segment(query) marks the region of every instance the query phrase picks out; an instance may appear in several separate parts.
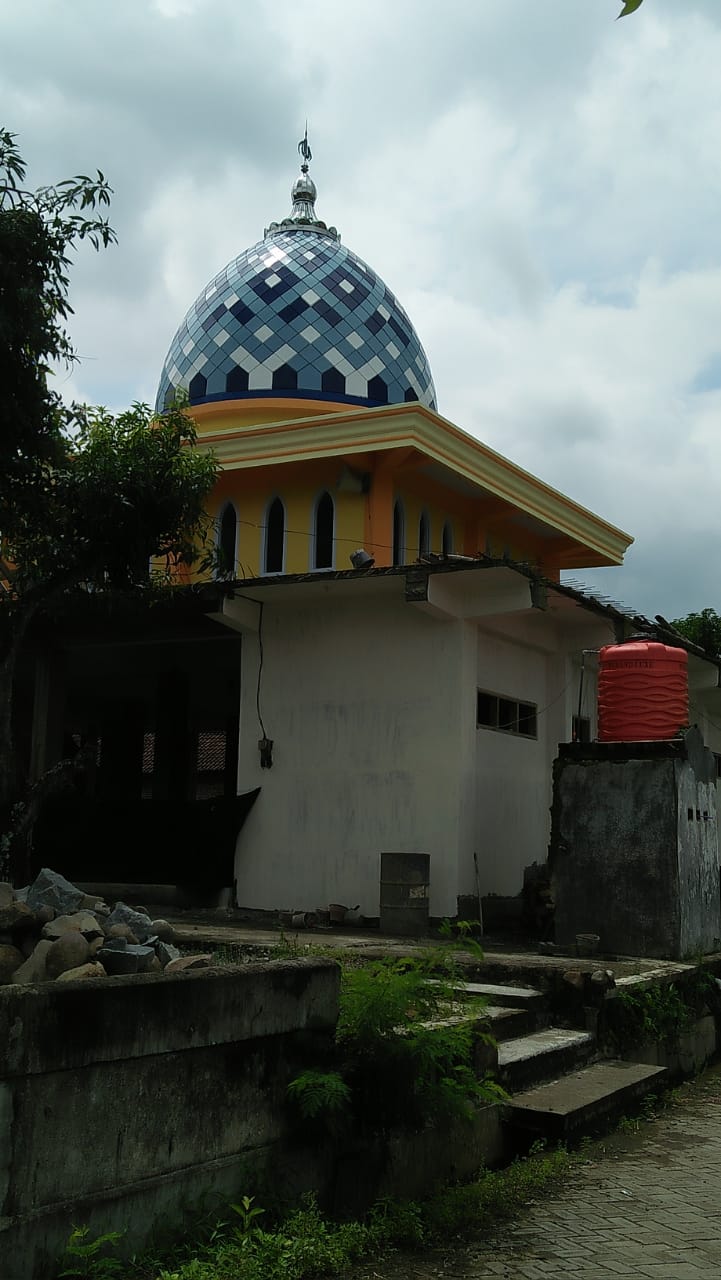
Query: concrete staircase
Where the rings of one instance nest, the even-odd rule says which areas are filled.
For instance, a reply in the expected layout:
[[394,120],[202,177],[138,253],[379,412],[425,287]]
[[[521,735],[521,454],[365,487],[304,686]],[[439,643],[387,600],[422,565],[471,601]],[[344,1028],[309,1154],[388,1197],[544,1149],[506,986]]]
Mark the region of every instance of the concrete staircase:
[[554,1141],[580,1137],[603,1126],[663,1084],[666,1068],[602,1057],[593,1031],[551,1026],[547,1003],[543,993],[531,987],[480,983],[462,983],[455,989],[459,1002],[483,996],[488,1002],[486,1028],[498,1043],[496,1076],[510,1095],[504,1120],[512,1143],[520,1149],[538,1137]]

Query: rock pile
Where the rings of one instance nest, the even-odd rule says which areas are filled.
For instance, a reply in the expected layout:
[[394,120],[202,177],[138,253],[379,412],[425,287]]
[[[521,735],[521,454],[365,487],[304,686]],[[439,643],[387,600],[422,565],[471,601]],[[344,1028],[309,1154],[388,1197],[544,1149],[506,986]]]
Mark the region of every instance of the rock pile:
[[210,955],[182,955],[173,942],[173,928],[165,919],[152,919],[146,910],[117,902],[113,908],[80,890],[56,872],[44,867],[31,886],[15,891],[8,883],[0,882],[0,984],[20,984],[158,972],[170,973],[209,965]]

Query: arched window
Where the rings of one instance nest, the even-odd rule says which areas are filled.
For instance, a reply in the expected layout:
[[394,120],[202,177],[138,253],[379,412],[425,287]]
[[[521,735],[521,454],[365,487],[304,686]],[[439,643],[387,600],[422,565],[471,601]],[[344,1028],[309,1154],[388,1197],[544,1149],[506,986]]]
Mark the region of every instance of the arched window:
[[451,521],[448,520],[444,523],[442,535],[442,555],[447,556],[452,555],[454,542],[453,537],[453,527]]
[[405,516],[403,504],[400,499],[396,499],[393,510],[393,539],[392,556],[394,565],[401,565],[405,563]]
[[424,511],[420,514],[418,530],[418,557],[427,556],[430,550],[430,524],[428,514]]
[[219,554],[219,576],[235,576],[237,557],[236,553],[237,537],[237,516],[235,508],[232,503],[228,502],[219,515],[217,527],[217,543]]
[[334,559],[334,504],[332,496],[326,491],[319,496],[315,504],[313,520],[312,569],[325,569],[333,567]]
[[282,500],[276,496],[270,503],[266,512],[263,562],[263,572],[267,574],[284,572],[285,539],[285,510]]

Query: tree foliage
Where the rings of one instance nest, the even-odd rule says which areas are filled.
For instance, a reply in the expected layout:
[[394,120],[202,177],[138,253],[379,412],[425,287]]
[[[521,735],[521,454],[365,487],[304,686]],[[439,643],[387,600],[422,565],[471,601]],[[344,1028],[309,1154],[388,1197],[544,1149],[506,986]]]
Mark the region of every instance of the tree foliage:
[[[80,588],[96,593],[109,590],[142,591],[172,581],[179,565],[191,566],[202,554],[207,528],[205,500],[218,472],[213,454],[197,452],[195,426],[179,404],[156,418],[146,405],[138,404],[116,416],[101,408],[76,408],[79,430],[64,445],[61,457],[53,467],[44,500],[42,525],[33,513],[16,523],[13,538],[7,540],[7,555],[14,566],[9,575],[16,600]],[[149,565],[152,558],[155,566],[151,575]]]
[[102,211],[112,192],[100,171],[94,180],[83,175],[35,192],[24,190],[25,167],[12,134],[0,129],[0,817],[23,791],[13,747],[13,692],[17,663],[30,629],[40,615],[56,615],[75,606],[80,595],[94,599],[119,592],[146,599],[174,581],[179,567],[203,558],[208,523],[204,505],[217,473],[215,460],[209,452],[197,450],[194,424],[179,403],[157,418],[141,403],[116,416],[104,409],[65,405],[51,383],[53,363],[76,360],[66,325],[71,309],[68,299],[70,256],[78,243],[88,239],[97,249],[113,243],[115,235]]
[[644,0],[625,0],[624,7],[618,17],[619,18],[630,15],[638,9],[643,1]]
[[713,608],[706,608],[698,612],[693,612],[682,618],[673,620],[672,626],[688,640],[704,649],[715,658],[721,656],[721,618]]
[[87,239],[96,249],[113,243],[116,237],[103,211],[110,203],[111,189],[101,171],[93,178],[81,175],[33,192],[24,187],[26,168],[12,133],[0,127],[0,425],[0,529],[6,538],[12,533],[16,520],[31,511],[39,512],[48,480],[47,468],[63,456],[64,434],[72,425],[74,415],[48,381],[53,362],[71,364],[76,357],[65,325],[72,311],[68,298],[69,272],[72,254],[78,243]]

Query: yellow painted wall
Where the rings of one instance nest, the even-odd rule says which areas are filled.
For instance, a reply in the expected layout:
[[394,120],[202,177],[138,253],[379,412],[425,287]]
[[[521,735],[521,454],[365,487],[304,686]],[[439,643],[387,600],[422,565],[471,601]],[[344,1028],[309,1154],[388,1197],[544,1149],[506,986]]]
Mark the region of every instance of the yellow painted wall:
[[324,490],[330,493],[335,507],[334,544],[334,568],[350,568],[350,552],[363,545],[366,495],[338,491],[336,486],[342,463],[338,460],[324,460],[314,463],[225,472],[218,480],[208,511],[215,521],[228,500],[233,501],[239,521],[236,560],[237,577],[254,577],[262,574],[263,528],[268,507],[274,497],[279,497],[285,506],[286,530],[284,572],[303,573],[312,569],[313,529],[315,502]]
[[394,500],[399,497],[403,504],[405,513],[405,537],[406,553],[404,559],[405,563],[411,563],[418,557],[418,546],[420,517],[424,510],[428,515],[430,528],[429,551],[436,553],[442,553],[443,528],[446,522],[450,522],[453,532],[453,550],[458,553],[463,551],[462,523],[446,505],[442,505],[431,498],[427,499],[417,492],[410,492],[401,485],[395,491]]

